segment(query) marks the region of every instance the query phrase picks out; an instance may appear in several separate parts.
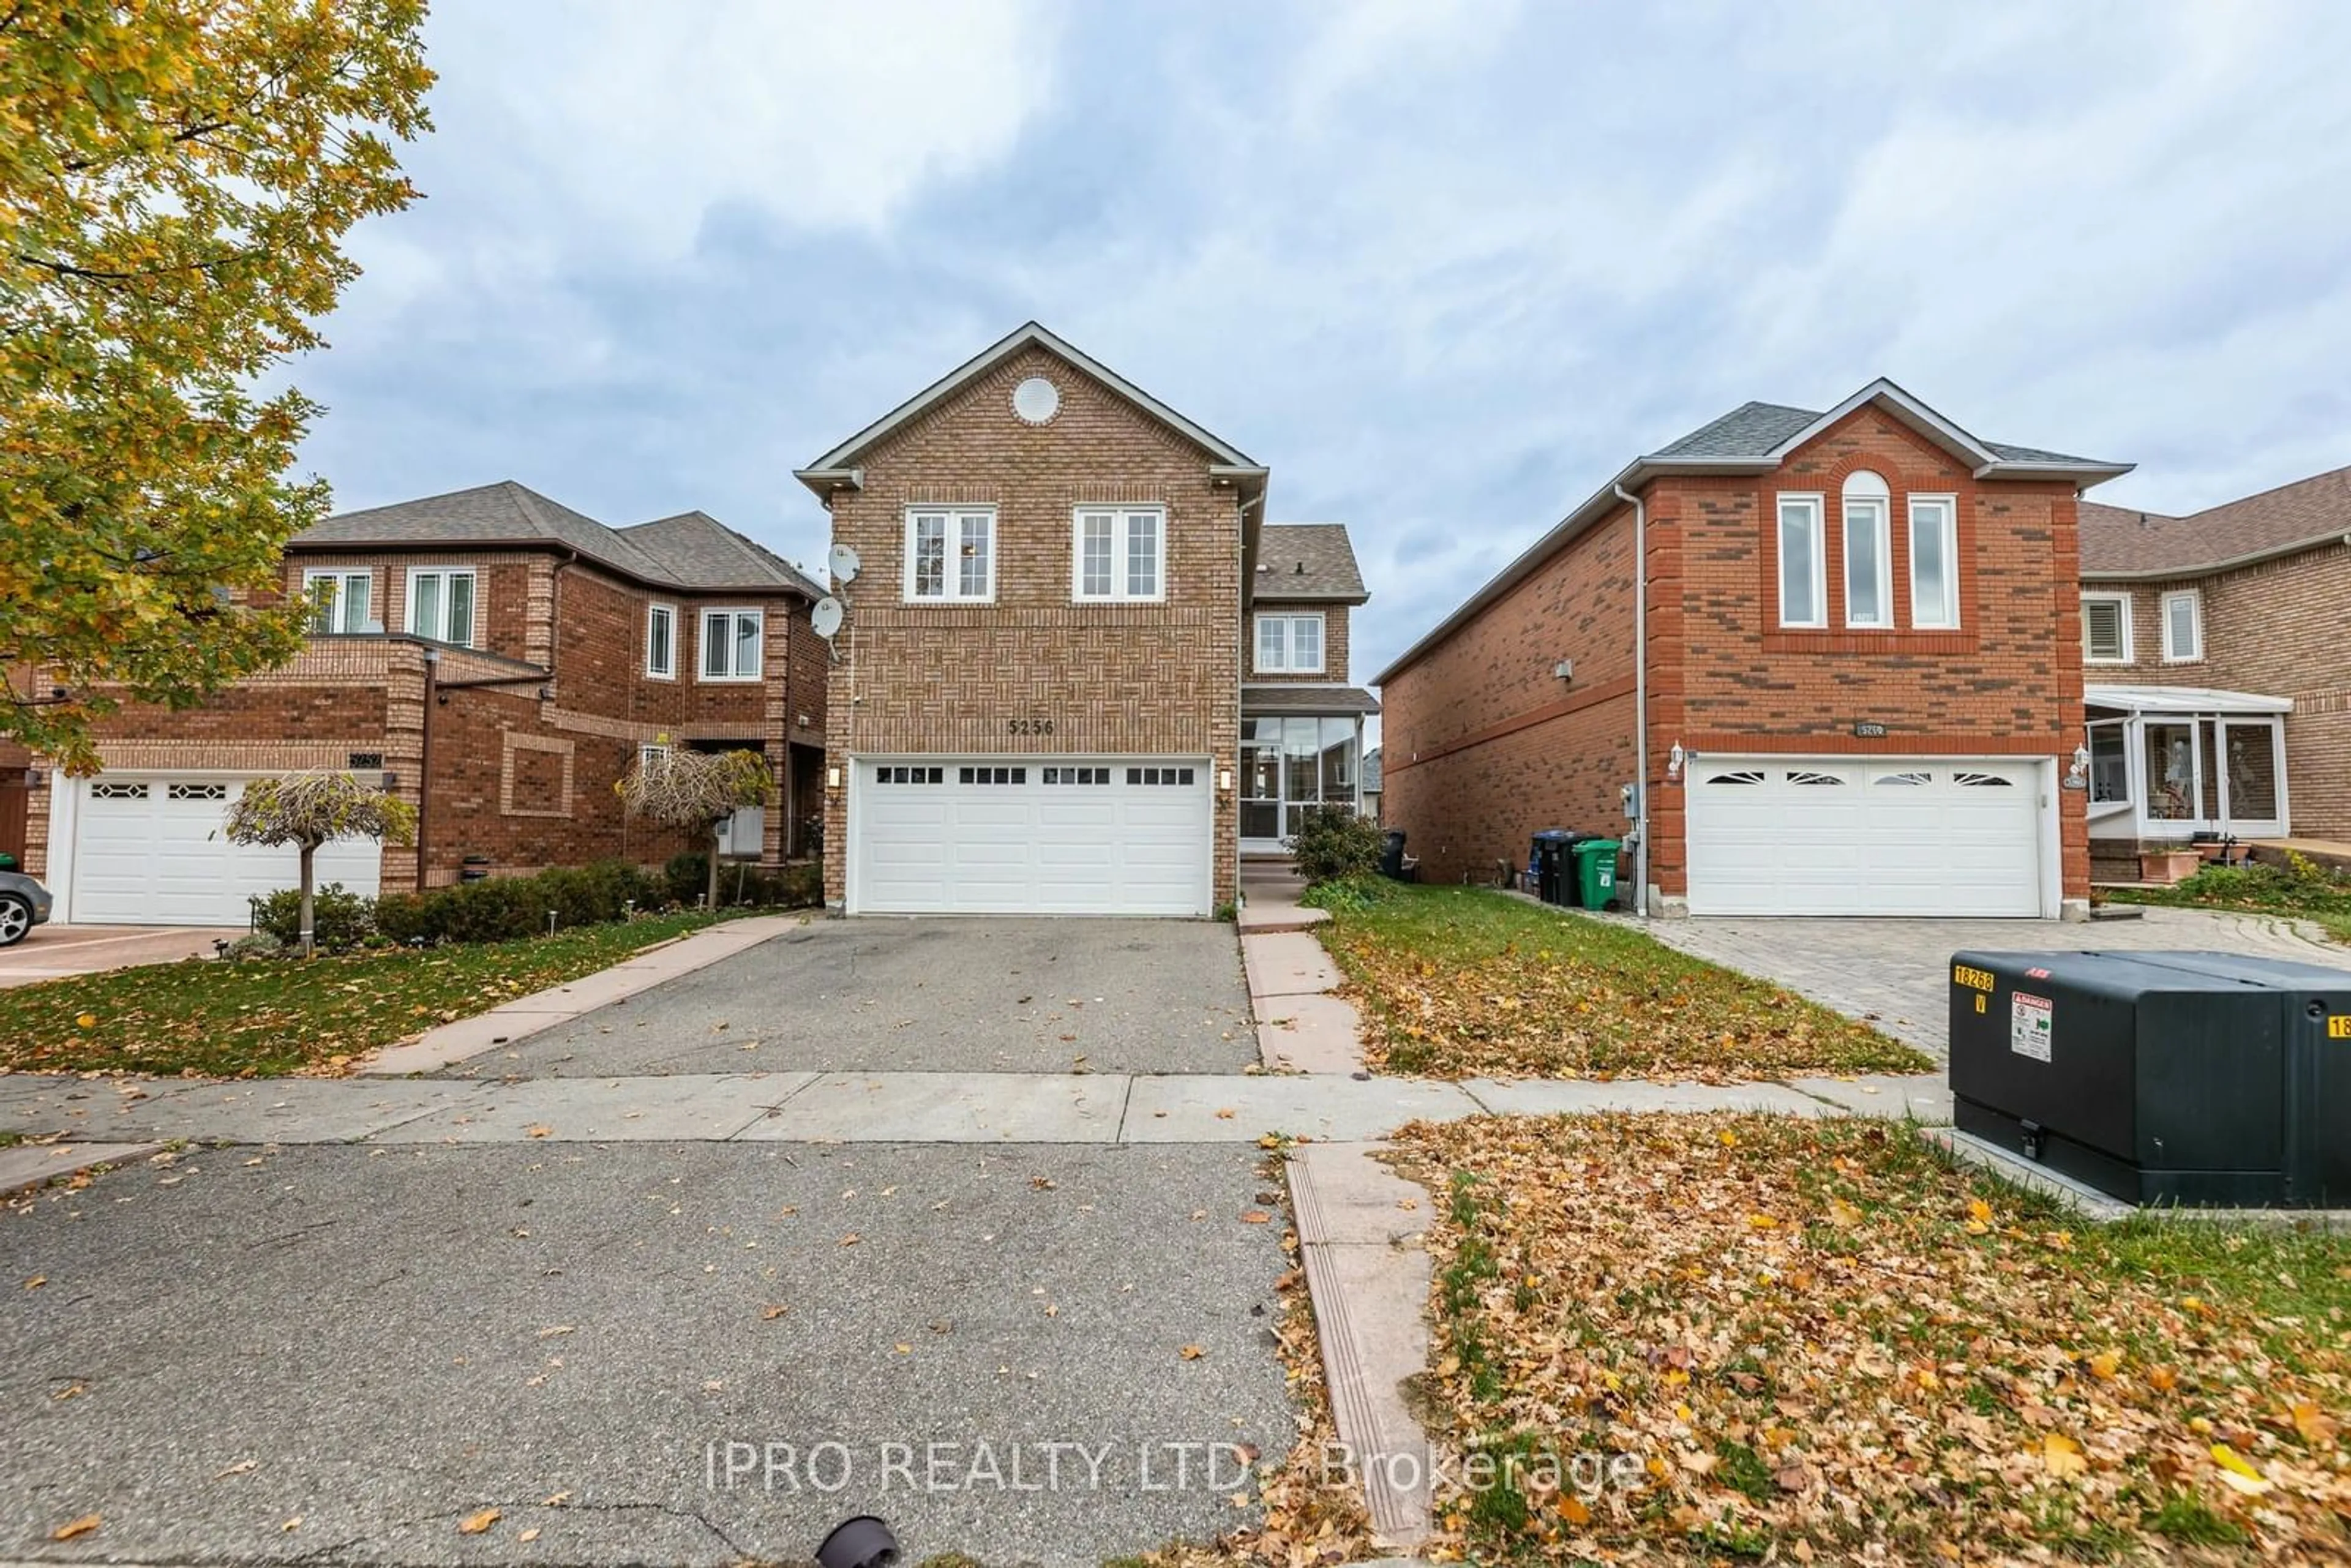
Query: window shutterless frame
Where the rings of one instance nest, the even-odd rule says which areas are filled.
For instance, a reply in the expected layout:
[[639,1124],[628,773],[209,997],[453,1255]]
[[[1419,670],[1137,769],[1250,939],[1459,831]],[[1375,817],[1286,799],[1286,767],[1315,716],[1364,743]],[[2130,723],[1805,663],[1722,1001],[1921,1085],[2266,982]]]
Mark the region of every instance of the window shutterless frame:
[[675,679],[676,637],[676,608],[671,604],[653,603],[648,605],[646,625],[645,674],[652,679],[671,680]]
[[1778,550],[1778,624],[1784,629],[1823,629],[1828,625],[1823,516],[1824,497],[1816,494],[1781,494],[1777,508]]
[[2085,662],[2092,664],[2128,664],[2133,662],[2131,600],[2127,593],[2083,593],[2081,601]]
[[1073,509],[1071,591],[1074,602],[1160,601],[1165,600],[1165,513],[1160,507],[1081,506]]
[[763,674],[764,612],[755,608],[705,608],[698,614],[697,680],[701,684],[757,682]]
[[1256,616],[1254,669],[1259,673],[1318,674],[1324,672],[1324,615],[1321,612],[1266,612]]
[[1960,626],[1959,567],[1958,549],[1956,495],[1913,495],[1908,497],[1908,537],[1912,626],[1921,630],[1953,630]]
[[472,568],[415,567],[408,570],[404,627],[408,633],[462,646],[474,645],[476,575]]
[[313,570],[304,571],[304,593],[313,606],[308,630],[318,634],[350,634],[365,631],[371,612],[372,570]]
[[1844,604],[1844,624],[1848,629],[1886,630],[1895,626],[1892,599],[1890,491],[1884,478],[1865,469],[1851,476],[1844,485],[1842,501]]
[[903,596],[907,603],[992,602],[996,596],[995,532],[997,513],[993,507],[915,505],[905,511]]
[[2202,660],[2200,613],[2200,592],[2191,588],[2165,593],[2160,601],[2160,622],[2163,656],[2165,663],[2191,663]]

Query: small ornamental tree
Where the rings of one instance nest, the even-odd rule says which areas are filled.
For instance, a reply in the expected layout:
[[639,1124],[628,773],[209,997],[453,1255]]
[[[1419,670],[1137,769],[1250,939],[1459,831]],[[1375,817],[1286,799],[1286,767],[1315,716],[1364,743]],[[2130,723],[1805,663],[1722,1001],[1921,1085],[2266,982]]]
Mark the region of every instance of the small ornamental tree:
[[718,830],[737,810],[767,803],[773,784],[766,759],[758,752],[741,749],[720,753],[674,752],[656,749],[641,752],[639,760],[614,786],[629,813],[700,838],[706,843],[708,866],[705,906],[716,908],[719,884]]
[[323,769],[250,782],[228,810],[225,830],[230,841],[238,844],[297,847],[299,858],[298,946],[306,957],[315,947],[314,856],[320,844],[345,838],[371,838],[402,845],[414,841],[416,808],[379,789],[363,785],[349,774]]

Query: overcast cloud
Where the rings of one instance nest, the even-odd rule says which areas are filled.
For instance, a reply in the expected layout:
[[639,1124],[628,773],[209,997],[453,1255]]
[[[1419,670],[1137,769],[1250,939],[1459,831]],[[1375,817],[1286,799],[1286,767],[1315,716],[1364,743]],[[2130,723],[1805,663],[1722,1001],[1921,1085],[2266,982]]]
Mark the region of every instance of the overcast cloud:
[[2100,498],[2179,512],[2351,462],[2351,5],[2310,3],[1592,5],[1432,0],[1343,5],[734,0],[441,0],[428,30],[438,131],[405,157],[427,200],[356,236],[366,274],[296,380],[329,404],[307,454],[350,508],[512,477],[616,525],[698,507],[801,560],[821,559],[824,515],[789,472],[1031,316],[1272,468],[1271,517],[1348,523],[1375,598],[1354,635],[1362,681],[1628,460],[1751,398],[1823,408],[1885,373],[1981,436],[2139,463]]

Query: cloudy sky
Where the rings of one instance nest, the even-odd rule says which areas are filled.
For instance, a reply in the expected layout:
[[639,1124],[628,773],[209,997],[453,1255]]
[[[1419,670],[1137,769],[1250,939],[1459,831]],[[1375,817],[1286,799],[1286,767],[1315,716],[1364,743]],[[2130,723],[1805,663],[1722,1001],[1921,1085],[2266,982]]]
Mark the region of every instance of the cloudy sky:
[[1372,0],[1332,5],[1207,0],[440,0],[428,29],[437,131],[404,159],[427,199],[354,236],[366,272],[297,380],[329,405],[307,454],[351,507],[513,477],[614,524],[698,507],[804,561],[822,557],[824,516],[789,472],[1031,316],[1273,468],[1272,517],[1348,523],[1375,596],[1353,653],[1363,680],[1627,461],[1750,398],[1822,408],[1885,373],[1983,436],[2138,463],[2103,499],[2184,511],[2351,461],[2351,5],[2294,3],[1567,5],[1562,0]]

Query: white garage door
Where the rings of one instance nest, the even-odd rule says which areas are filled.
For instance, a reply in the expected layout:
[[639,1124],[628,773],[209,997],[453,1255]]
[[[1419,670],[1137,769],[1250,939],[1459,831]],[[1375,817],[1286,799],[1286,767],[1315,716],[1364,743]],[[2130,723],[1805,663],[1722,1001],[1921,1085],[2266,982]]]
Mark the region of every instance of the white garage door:
[[[298,884],[298,856],[295,849],[231,845],[221,832],[225,812],[246,781],[238,778],[106,775],[78,784],[68,917],[81,923],[246,926],[249,918],[249,898]],[[371,896],[380,889],[381,848],[373,840],[346,840],[321,846],[315,856],[314,877],[319,887],[339,882],[351,892]]]
[[854,848],[848,907],[852,913],[1032,913],[1200,916],[1211,912],[1212,772],[1207,760],[1081,758],[861,760],[855,763],[849,827]]
[[1708,757],[1691,765],[1687,778],[1688,904],[1692,915],[2039,916],[2043,914],[2041,869],[2044,806],[2037,765],[2017,761]]

